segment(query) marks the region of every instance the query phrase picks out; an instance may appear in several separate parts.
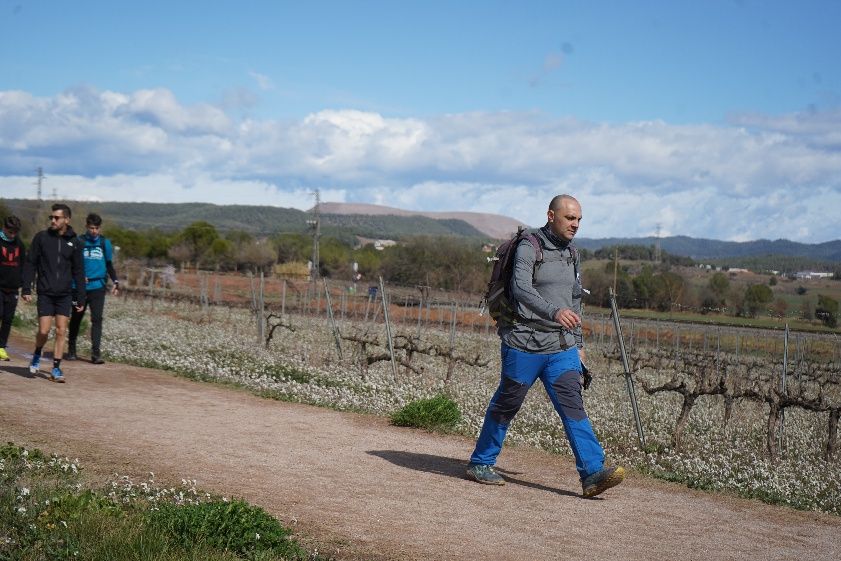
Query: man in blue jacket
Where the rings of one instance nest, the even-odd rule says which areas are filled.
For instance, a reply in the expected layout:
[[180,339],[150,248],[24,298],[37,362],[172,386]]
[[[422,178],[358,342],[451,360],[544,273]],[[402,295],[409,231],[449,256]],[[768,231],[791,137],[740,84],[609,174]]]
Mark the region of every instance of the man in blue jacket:
[[22,280],[23,264],[25,260],[25,248],[18,235],[21,228],[21,221],[17,216],[11,215],[4,218],[0,235],[0,360],[9,361],[9,357],[6,348],[16,308]]
[[624,469],[619,466],[606,466],[604,450],[597,439],[585,410],[582,396],[584,351],[581,321],[583,291],[578,273],[578,254],[572,241],[578,230],[582,216],[581,204],[571,195],[557,195],[549,204],[546,225],[533,232],[542,250],[542,257],[538,257],[537,248],[527,239],[522,239],[516,247],[514,269],[509,288],[516,305],[516,320],[498,324],[501,347],[502,372],[499,385],[488,406],[481,431],[467,469],[467,477],[482,484],[503,485],[505,481],[494,468],[510,423],[518,412],[530,387],[537,379],[541,380],[560,418],[575,459],[584,498],[593,497],[620,483],[624,477]]
[[82,286],[77,295],[81,302],[85,300],[84,281],[84,268],[81,246],[70,224],[71,210],[67,205],[58,203],[52,205],[49,228],[37,233],[33,239],[24,264],[22,294],[22,299],[27,303],[31,302],[32,284],[37,280],[37,293],[38,331],[36,335],[36,345],[30,365],[30,374],[39,373],[42,350],[47,341],[53,320],[55,321],[55,343],[53,355],[53,364],[50,380],[61,383],[65,381],[60,365],[62,359],[67,327],[72,309],[81,310],[81,306],[73,298],[73,283]]
[[86,233],[79,238],[82,245],[86,282],[85,287],[86,299],[79,301],[82,306],[80,311],[74,311],[70,320],[69,336],[68,360],[78,359],[76,344],[81,322],[88,307],[91,311],[91,339],[92,345],[91,360],[92,364],[103,364],[105,360],[101,359],[101,342],[103,317],[107,280],[109,276],[113,282],[112,295],[118,295],[119,283],[112,261],[113,251],[111,242],[101,234],[102,219],[98,214],[92,213],[86,217]]

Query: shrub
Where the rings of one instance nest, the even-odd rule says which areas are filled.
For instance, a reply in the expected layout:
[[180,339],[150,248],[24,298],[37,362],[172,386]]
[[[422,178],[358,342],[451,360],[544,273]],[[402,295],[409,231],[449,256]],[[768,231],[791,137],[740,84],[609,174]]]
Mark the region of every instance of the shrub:
[[178,505],[166,504],[148,514],[148,521],[151,526],[166,534],[172,542],[188,551],[196,544],[228,551],[246,557],[262,552],[270,552],[288,559],[307,559],[307,554],[289,538],[290,531],[262,509],[240,500],[226,502],[221,500],[192,505]]
[[391,416],[391,422],[397,426],[408,426],[422,428],[430,430],[452,430],[461,418],[461,413],[456,403],[446,396],[440,394],[432,398],[417,400],[409,403]]

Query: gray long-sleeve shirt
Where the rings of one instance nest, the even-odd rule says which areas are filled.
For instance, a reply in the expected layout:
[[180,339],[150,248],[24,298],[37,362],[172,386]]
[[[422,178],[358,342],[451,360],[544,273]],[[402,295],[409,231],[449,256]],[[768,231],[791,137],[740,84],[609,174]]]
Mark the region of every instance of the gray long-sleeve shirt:
[[504,344],[522,351],[541,354],[555,353],[574,347],[583,348],[583,339],[580,325],[572,331],[567,330],[553,319],[560,309],[570,309],[580,316],[582,292],[580,280],[576,274],[575,257],[568,243],[553,234],[548,225],[534,231],[543,248],[543,262],[535,269],[536,253],[529,240],[520,241],[516,250],[514,268],[510,290],[516,305],[516,309],[522,321],[509,326],[500,327],[498,332]]

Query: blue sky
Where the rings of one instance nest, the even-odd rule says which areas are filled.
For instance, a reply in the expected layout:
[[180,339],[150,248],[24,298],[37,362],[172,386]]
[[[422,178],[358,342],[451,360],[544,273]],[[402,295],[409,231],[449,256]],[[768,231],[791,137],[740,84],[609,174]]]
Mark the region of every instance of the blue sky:
[[550,197],[563,191],[577,195],[584,207],[583,237],[683,235],[729,240],[774,239],[819,242],[841,238],[837,215],[841,202],[841,0],[757,1],[353,2],[125,2],[0,0],[0,196],[33,197],[35,168],[44,167],[47,191],[69,199],[188,201],[310,207],[317,188],[323,200],[382,204],[412,210],[493,212],[539,225]]

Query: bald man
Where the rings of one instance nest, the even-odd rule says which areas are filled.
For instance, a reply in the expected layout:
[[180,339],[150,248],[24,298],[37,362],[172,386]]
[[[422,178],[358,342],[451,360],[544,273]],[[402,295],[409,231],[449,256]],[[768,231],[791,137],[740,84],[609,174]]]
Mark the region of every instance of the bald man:
[[467,469],[467,477],[483,484],[502,485],[506,482],[494,468],[508,428],[521,406],[531,385],[539,378],[560,418],[575,459],[584,497],[593,497],[622,482],[625,470],[618,466],[606,466],[604,451],[597,439],[584,407],[582,392],[585,354],[581,327],[582,289],[579,273],[579,256],[572,241],[578,231],[582,218],[581,204],[571,195],[558,195],[551,200],[547,213],[547,224],[531,232],[542,250],[542,261],[532,241],[523,238],[516,247],[514,269],[509,288],[516,310],[516,321],[498,323],[502,369],[500,383],[488,406],[481,431]]

